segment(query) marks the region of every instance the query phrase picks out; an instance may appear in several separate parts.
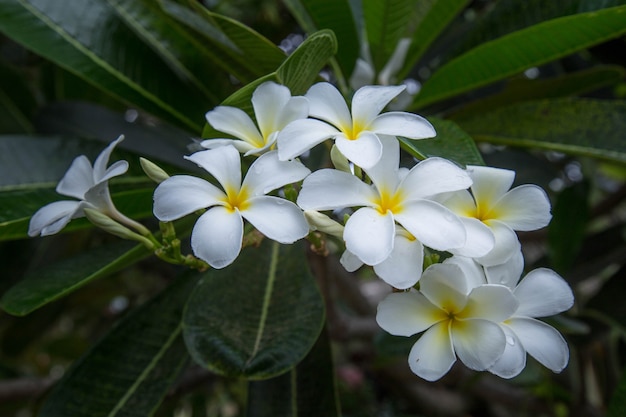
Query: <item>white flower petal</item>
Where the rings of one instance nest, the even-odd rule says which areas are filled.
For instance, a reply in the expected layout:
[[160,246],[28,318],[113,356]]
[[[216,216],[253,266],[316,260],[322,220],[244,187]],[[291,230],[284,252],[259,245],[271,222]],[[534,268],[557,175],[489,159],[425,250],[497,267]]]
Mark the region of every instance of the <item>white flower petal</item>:
[[378,162],[372,167],[364,169],[378,190],[385,190],[392,193],[397,188],[399,181],[399,172],[400,150],[399,142],[395,137],[386,135],[377,135],[382,146],[382,154]]
[[309,231],[309,227],[300,208],[293,203],[282,198],[270,196],[253,197],[249,201],[249,207],[241,211],[241,215],[264,235],[271,239],[284,244],[290,244],[306,236]]
[[222,186],[226,190],[230,189],[239,191],[241,184],[241,164],[239,152],[231,145],[208,150],[196,152],[189,156],[184,157],[193,162],[211,174]]
[[512,289],[516,287],[524,268],[524,260],[521,250],[515,254],[506,262],[502,264],[486,267],[484,268],[488,283],[504,285]]
[[217,206],[210,209],[199,217],[192,231],[191,240],[191,244],[194,254],[199,258],[205,261],[214,268],[219,269],[223,268],[231,264],[237,257],[241,250],[243,234],[243,220],[241,216],[237,211],[233,211],[221,206]]
[[179,175],[168,178],[157,186],[154,195],[154,214],[160,221],[170,221],[181,218],[198,210],[217,204],[226,197],[225,193],[205,180],[196,177],[184,175]]
[[41,207],[31,218],[29,224],[28,235],[32,237],[39,235],[43,236],[55,234],[59,231],[72,219],[75,214],[81,207],[81,202],[77,201],[57,201]]
[[344,239],[346,243],[346,248],[353,253],[367,265],[375,265],[380,263],[388,257],[393,248],[395,232],[395,227],[393,215],[389,212],[382,214],[377,210],[367,207],[363,207],[355,212],[346,223],[344,231]]
[[474,318],[486,319],[495,322],[501,322],[511,317],[518,306],[518,302],[509,288],[505,286],[493,284],[485,284],[472,289],[468,297],[467,303],[460,317],[469,319]]
[[246,153],[251,151],[258,152],[260,148],[242,140],[232,139],[213,138],[211,139],[204,140],[199,144],[204,148],[209,149],[213,149],[224,146],[233,146],[238,152],[242,153]]
[[356,64],[351,76],[350,77],[349,84],[352,89],[356,90],[362,86],[372,84],[374,80],[375,75],[373,67],[368,62],[361,58],[357,58]]
[[83,199],[86,192],[95,184],[93,180],[93,169],[90,162],[86,156],[82,155],[75,158],[67,171],[56,187],[56,190],[59,194],[79,199]]
[[495,237],[490,228],[480,221],[478,219],[466,217],[458,217],[465,227],[466,233],[466,239],[464,247],[449,250],[454,254],[474,258],[484,256],[490,252],[495,247]]
[[284,160],[289,160],[298,157],[318,144],[329,138],[333,138],[340,133],[336,128],[322,121],[313,119],[300,119],[290,123],[278,133],[277,144],[279,159]]
[[302,208],[306,210],[326,210],[356,206],[373,205],[372,201],[376,199],[377,195],[374,189],[361,181],[356,177],[348,173],[332,169],[323,169],[315,172],[306,177],[303,184],[296,203]]
[[506,262],[518,253],[522,248],[515,232],[506,225],[498,221],[493,220],[488,222],[488,225],[494,234],[495,240],[494,248],[485,256],[474,258],[480,263],[486,267],[502,264]]
[[410,351],[408,359],[409,367],[415,374],[428,381],[436,381],[445,375],[456,361],[454,350],[450,333],[448,328],[449,323],[445,321],[433,326],[421,336]]
[[464,225],[456,215],[440,204],[433,201],[425,200],[419,200],[408,203],[404,206],[403,210],[395,214],[396,220],[406,229],[425,245],[436,250],[447,250],[464,246],[466,238],[466,233]]
[[341,93],[331,83],[322,82],[314,85],[308,90],[305,96],[309,101],[309,116],[320,119],[332,124],[339,129],[352,128],[352,119],[347,105]]
[[433,199],[439,202],[459,216],[476,218],[476,204],[470,192],[466,190],[461,190],[435,195]]
[[256,88],[252,96],[251,100],[258,126],[263,137],[267,138],[272,133],[280,129],[285,126],[279,126],[277,122],[283,110],[291,97],[291,93],[287,87],[273,82],[264,82]]
[[357,270],[362,266],[363,266],[363,262],[355,255],[348,250],[345,250],[340,258],[340,262],[343,267],[349,272],[353,272]]
[[[110,143],[98,156],[94,162],[93,169],[93,178],[94,182],[98,182],[102,181],[104,177],[108,174],[107,169],[107,165],[111,154],[113,150],[117,144],[124,140],[124,135],[120,135],[117,139]],[[109,175],[109,178],[114,176],[116,175]]]
[[415,239],[409,239],[403,235],[396,234],[392,251],[387,259],[378,264],[374,265],[374,270],[377,276],[395,288],[402,289],[406,289],[411,287],[416,284],[422,275],[424,251],[422,243]]
[[277,130],[282,130],[286,126],[293,121],[300,119],[305,119],[309,114],[309,100],[301,96],[291,97],[290,99],[282,110],[276,122]]
[[469,293],[468,282],[465,275],[459,265],[450,263],[446,264],[434,264],[428,267],[423,273],[420,282],[420,292],[434,304],[451,313],[458,313],[464,308],[467,301],[467,294]]
[[352,111],[352,116],[355,125],[360,126],[364,129],[377,117],[390,101],[402,92],[407,86],[370,86],[362,87],[353,94],[351,109]]
[[382,155],[383,149],[381,142],[377,135],[371,132],[361,132],[356,140],[347,139],[343,134],[335,136],[335,144],[340,152],[349,160],[355,164],[365,169],[370,168],[379,162]]
[[248,114],[238,108],[227,106],[218,106],[206,113],[206,119],[211,126],[218,131],[229,134],[235,137],[245,141],[256,147],[260,147],[264,145],[264,139]]
[[115,217],[115,215],[119,214],[112,201],[108,187],[108,183],[102,182],[97,184],[86,192],[84,198],[84,202],[88,203],[100,211],[110,216]]
[[105,171],[104,175],[100,178],[99,182],[104,182],[109,180],[114,177],[121,175],[127,172],[129,166],[128,162],[124,160],[121,160],[114,163]]
[[516,334],[527,352],[543,365],[555,372],[561,372],[567,365],[569,358],[569,350],[566,342],[559,332],[552,327],[538,320],[530,318],[513,318],[507,322],[510,327]]
[[297,160],[287,161],[279,161],[277,151],[271,151],[261,156],[253,162],[249,169],[243,182],[242,186],[247,188],[252,195],[262,195],[288,184],[300,181],[310,174],[310,170]]
[[523,370],[526,364],[526,351],[515,333],[506,325],[500,325],[505,334],[506,340],[505,349],[502,355],[488,370],[492,373],[500,377],[509,379],[515,377]]
[[455,264],[461,269],[465,277],[466,287],[466,293],[468,294],[474,288],[487,283],[485,275],[482,266],[469,257],[455,255],[445,260],[442,264]]
[[469,320],[454,320],[451,327],[451,331],[454,348],[460,360],[470,369],[482,371],[492,366],[501,356],[504,351],[506,343],[505,334],[499,325],[488,320],[476,319]]
[[401,336],[410,336],[423,331],[435,324],[443,320],[447,321],[447,315],[417,291],[391,293],[378,304],[376,320],[380,327],[392,335]]
[[539,268],[532,271],[525,276],[514,290],[514,294],[519,302],[519,307],[515,315],[517,316],[544,317],[560,313],[572,307],[574,301],[574,297],[571,289],[567,282],[555,272],[546,268]]
[[418,139],[431,138],[436,136],[436,132],[433,126],[424,118],[415,114],[404,112],[390,112],[379,115],[368,127],[368,129],[377,133],[404,137],[412,139]]
[[550,206],[550,202],[544,190],[537,186],[533,185],[522,185],[511,190],[504,195],[496,204],[492,209],[493,217],[506,224],[514,230],[527,231],[536,230],[545,226],[551,221]]
[[471,180],[467,173],[453,163],[442,158],[434,157],[419,162],[416,166],[411,169],[400,185],[400,187],[405,194],[407,200],[419,199],[441,193],[466,189],[471,185]]
[[473,182],[471,189],[475,199],[480,205],[486,209],[493,207],[497,201],[503,195],[510,189],[515,177],[515,172],[510,170],[490,167],[476,166],[467,166],[467,170]]

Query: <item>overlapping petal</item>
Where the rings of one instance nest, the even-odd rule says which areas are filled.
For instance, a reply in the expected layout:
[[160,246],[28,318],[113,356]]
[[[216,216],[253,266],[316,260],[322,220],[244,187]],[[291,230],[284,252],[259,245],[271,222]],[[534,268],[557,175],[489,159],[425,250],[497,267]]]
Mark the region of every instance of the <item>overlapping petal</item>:
[[529,317],[524,318],[516,317],[508,321],[508,324],[518,337],[526,351],[540,363],[554,372],[559,372],[563,370],[567,364],[569,359],[569,350],[566,342],[558,331],[552,327],[538,320]]
[[468,217],[460,217],[459,219],[464,225],[466,233],[466,240],[464,246],[449,250],[454,254],[474,258],[483,257],[493,250],[495,243],[495,236],[491,229],[483,223],[477,219]]
[[281,198],[270,196],[260,196],[249,199],[249,204],[247,209],[241,211],[241,215],[264,235],[271,239],[284,244],[290,244],[306,236],[309,231],[309,227],[300,209],[293,203],[287,200]]
[[423,245],[416,239],[411,239],[402,234],[396,233],[392,250],[387,258],[379,264],[374,265],[374,270],[377,276],[395,288],[402,289],[410,288],[418,282],[422,274],[424,253]]
[[405,137],[412,139],[418,139],[431,138],[436,136],[436,132],[432,124],[422,117],[413,113],[403,112],[388,112],[380,115],[369,124],[368,129],[377,133]]
[[214,205],[221,204],[223,200],[226,196],[224,192],[210,183],[202,179],[196,177],[184,175],[179,175],[168,178],[157,187],[154,194],[154,204],[153,208],[154,214],[160,221],[172,221],[178,219],[194,212]]
[[512,378],[518,375],[526,365],[526,352],[521,342],[514,332],[510,329],[508,325],[500,325],[505,334],[506,340],[505,349],[500,357],[489,369],[490,372],[503,378]]
[[517,316],[540,317],[544,317],[560,313],[567,310],[572,307],[574,301],[574,297],[571,289],[565,280],[559,276],[556,272],[546,268],[538,268],[527,274],[520,282],[514,291],[515,296],[518,300],[520,305],[515,314]]
[[393,335],[400,336],[410,336],[423,331],[435,324],[439,322],[447,319],[447,315],[441,309],[434,305],[418,291],[410,291],[390,294],[378,304],[376,319],[381,328]]
[[501,322],[507,319],[514,313],[518,306],[518,302],[509,288],[501,285],[491,284],[485,284],[474,288],[469,295],[465,307],[459,317],[462,318],[479,318],[488,320],[497,323]]
[[383,147],[377,135],[371,132],[361,132],[357,139],[353,140],[347,138],[342,134],[336,136],[335,140],[335,144],[339,150],[348,160],[365,169],[372,167],[379,161],[383,152]]
[[238,191],[241,185],[241,168],[240,155],[234,147],[230,146],[225,146],[209,150],[196,152],[189,156],[185,156],[185,158],[195,163],[208,172],[226,189],[231,188]]
[[242,187],[247,188],[252,195],[262,195],[288,184],[303,180],[311,171],[298,161],[280,161],[276,151],[272,151],[262,155],[252,163],[243,182]]
[[426,380],[431,381],[438,380],[448,372],[456,361],[456,357],[449,328],[449,322],[443,321],[433,326],[424,333],[414,345],[409,354],[408,361],[410,369],[417,375]]
[[329,210],[346,207],[363,206],[373,205],[372,201],[376,199],[377,195],[374,189],[349,173],[331,169],[323,169],[315,172],[305,178],[302,188],[297,200],[297,204],[305,210]]
[[367,207],[363,207],[355,212],[348,220],[345,226],[344,233],[344,239],[346,243],[346,248],[362,260],[365,264],[372,265],[376,265],[387,259],[393,248],[395,232],[395,227],[393,215],[389,212],[382,214],[378,210]]
[[[291,93],[287,87],[273,82],[265,82],[258,86],[254,92],[251,99],[252,104],[259,129],[263,137],[266,138],[272,133],[283,128],[278,123],[280,115],[287,105],[291,97]],[[304,117],[308,116],[305,113]]]
[[515,176],[515,172],[510,170],[490,167],[476,166],[468,166],[467,170],[473,182],[471,189],[476,201],[488,208],[492,207],[510,188],[513,183]]
[[486,267],[503,264],[521,251],[521,245],[515,232],[505,224],[496,220],[492,220],[487,223],[494,235],[495,239],[494,248],[484,256],[475,259]]
[[74,216],[78,212],[82,206],[81,201],[58,201],[49,204],[39,209],[32,217],[29,224],[28,235],[32,237],[39,235],[44,236],[55,234],[63,228]]
[[240,253],[243,234],[243,220],[237,211],[234,212],[222,206],[215,206],[210,209],[199,217],[193,228],[191,238],[191,244],[194,254],[201,259],[205,261],[214,268],[219,269],[226,267],[234,261]]
[[473,319],[469,320],[454,320],[451,325],[453,330],[451,331],[454,349],[459,358],[468,368],[476,370],[485,370],[495,363],[502,354],[505,348],[506,340],[504,333],[500,326],[492,321],[480,319]]
[[473,183],[467,173],[453,163],[443,158],[433,157],[422,161],[412,168],[402,182],[400,186],[405,193],[408,200],[420,199],[442,193],[467,189]]
[[352,117],[355,124],[370,128],[370,124],[389,103],[394,98],[400,94],[406,87],[404,86],[364,86],[357,90],[353,96],[351,108],[352,112]]
[[261,147],[265,144],[261,133],[248,114],[238,108],[227,106],[218,106],[206,113],[206,119],[211,126],[218,131],[229,134],[250,144],[256,147]]
[[125,161],[118,161],[108,168],[107,167],[108,162],[115,146],[124,140],[124,135],[120,135],[117,139],[110,143],[98,156],[94,162],[93,169],[93,176],[92,176],[94,183],[105,181],[113,177],[125,173],[128,167],[128,163]]
[[336,87],[326,82],[322,82],[313,85],[304,96],[309,100],[310,105],[309,112],[310,116],[319,119],[323,120],[333,125],[338,129],[347,128],[352,128],[352,118],[347,105],[343,97]]
[[515,188],[506,193],[497,203],[492,209],[492,212],[497,213],[497,219],[506,224],[514,230],[527,231],[536,230],[545,226],[549,223],[551,219],[549,199],[544,190],[537,186],[533,185],[523,185]]
[[84,199],[84,194],[94,185],[93,176],[93,169],[89,160],[86,156],[82,155],[75,158],[66,173],[57,185],[56,190],[59,194],[76,198],[80,200]]
[[277,143],[279,159],[283,160],[287,160],[295,158],[320,143],[329,138],[333,138],[341,132],[335,127],[319,120],[311,119],[297,120],[289,124],[278,133]]

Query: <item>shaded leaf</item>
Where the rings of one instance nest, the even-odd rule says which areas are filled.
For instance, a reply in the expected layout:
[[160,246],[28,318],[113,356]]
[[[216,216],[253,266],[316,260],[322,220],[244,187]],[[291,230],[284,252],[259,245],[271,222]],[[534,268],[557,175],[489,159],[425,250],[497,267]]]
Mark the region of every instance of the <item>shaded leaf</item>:
[[[309,353],[298,365],[282,375],[262,381],[253,381],[249,383],[248,392],[248,417],[272,417],[276,416],[293,417],[316,417],[321,416],[328,417],[339,416],[335,379],[330,342],[327,333],[324,329],[319,338]],[[283,395],[275,395],[279,392]]]
[[433,124],[437,133],[435,138],[415,140],[399,137],[402,148],[414,156],[420,159],[437,156],[451,160],[463,166],[468,165],[485,165],[482,157],[472,138],[455,123],[451,121],[429,117],[429,121]]
[[611,161],[626,162],[626,102],[617,100],[567,99],[555,99],[524,102],[501,108],[467,120],[459,121],[460,126],[471,135],[475,140],[520,147],[530,147],[598,158]]
[[182,81],[154,51],[149,48],[126,26],[109,3],[104,0],[79,0],[50,2],[46,0],[1,0],[0,5],[0,31],[17,42],[104,90],[126,101],[134,104],[156,115],[194,130],[200,130],[203,113],[213,103],[190,85]]
[[31,120],[32,116],[37,108],[37,104],[33,92],[29,87],[23,78],[16,70],[4,65],[0,65],[0,133],[33,133],[34,131]]
[[[307,32],[311,33],[318,30],[329,29],[335,34],[338,42],[336,59],[340,67],[344,77],[349,77],[353,70],[360,52],[360,44],[353,14],[348,0],[285,0],[284,2],[299,23]],[[338,77],[342,74],[337,74]]]
[[606,417],[620,417],[626,415],[626,372],[622,372],[622,376],[617,387],[613,393],[611,397],[606,415]]
[[459,109],[448,113],[448,117],[456,120],[522,101],[538,99],[573,96],[582,94],[619,83],[626,74],[623,68],[616,66],[597,66],[589,69],[550,78],[531,80],[523,78],[514,79],[508,82],[501,92],[475,101],[466,105]]
[[471,90],[505,78],[523,71],[528,68],[549,62],[626,33],[626,7],[622,6],[613,8],[563,17],[540,23],[534,26],[514,32],[492,41],[484,43],[463,55],[456,58],[440,68],[424,84],[412,106],[418,108]]
[[399,80],[405,78],[436,38],[447,28],[450,23],[466,6],[470,0],[429,0],[417,2],[417,16],[414,15],[411,23],[416,26],[413,32],[411,44],[408,51],[406,60],[398,75]]
[[322,299],[308,268],[302,244],[282,245],[266,240],[259,248],[249,247],[244,249],[236,262],[225,269],[210,271],[194,291],[186,307],[183,321],[184,335],[190,354],[198,364],[222,375],[260,379],[269,378],[283,373],[302,360],[314,344],[321,330],[324,313]]
[[181,319],[183,306],[197,280],[197,276],[184,276],[158,296],[128,316],[99,343],[77,362],[52,391],[40,412],[41,417],[63,416],[84,417],[151,416],[189,359],[181,335]]

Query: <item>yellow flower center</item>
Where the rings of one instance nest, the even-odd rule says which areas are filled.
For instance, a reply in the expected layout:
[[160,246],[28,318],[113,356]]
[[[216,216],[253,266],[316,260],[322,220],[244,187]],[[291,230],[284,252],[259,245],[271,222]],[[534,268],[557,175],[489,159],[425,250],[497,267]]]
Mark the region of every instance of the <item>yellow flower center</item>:
[[249,199],[250,195],[247,189],[243,187],[238,191],[234,188],[229,187],[225,190],[226,192],[226,197],[224,200],[225,206],[229,211],[234,212],[237,208],[240,212],[246,209],[250,206]]
[[377,201],[375,201],[376,207],[381,214],[385,214],[389,211],[395,214],[400,212],[403,209],[402,204],[404,199],[402,193],[399,191],[391,192],[388,190],[382,189],[384,190],[380,190],[380,195]]
[[342,126],[341,130],[349,140],[354,140],[358,139],[359,134],[364,130],[365,126],[361,123],[353,119],[352,126]]

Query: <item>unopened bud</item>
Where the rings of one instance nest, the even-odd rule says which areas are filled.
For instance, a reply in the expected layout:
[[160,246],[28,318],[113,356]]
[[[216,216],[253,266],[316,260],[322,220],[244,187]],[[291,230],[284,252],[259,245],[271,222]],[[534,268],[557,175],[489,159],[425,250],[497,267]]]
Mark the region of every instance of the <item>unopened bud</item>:
[[314,231],[318,231],[337,237],[341,239],[343,237],[343,233],[344,227],[339,223],[333,220],[329,217],[317,211],[313,210],[305,210],[304,215],[312,230]]
[[164,170],[154,163],[142,157],[140,159],[140,163],[143,170],[149,178],[158,184],[164,181],[170,177]]
[[85,215],[90,222],[99,228],[111,234],[121,238],[142,242],[150,247],[154,245],[149,240],[125,227],[97,209],[89,208],[84,208]]
[[345,172],[352,173],[351,166],[350,168],[350,163],[346,157],[341,153],[335,145],[333,145],[330,152],[331,161],[336,169]]

